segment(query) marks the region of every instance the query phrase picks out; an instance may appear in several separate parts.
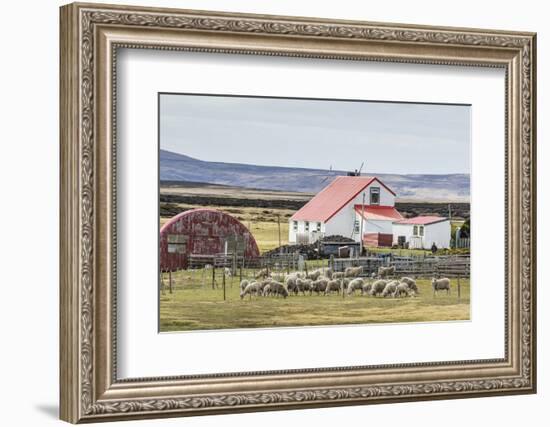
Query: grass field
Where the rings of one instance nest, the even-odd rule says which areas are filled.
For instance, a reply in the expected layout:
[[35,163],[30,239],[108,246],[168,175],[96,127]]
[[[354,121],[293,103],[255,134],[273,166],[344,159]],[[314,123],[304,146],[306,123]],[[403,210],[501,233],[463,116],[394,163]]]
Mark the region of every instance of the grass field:
[[[452,291],[450,296],[440,292],[434,299],[429,280],[417,280],[421,292],[415,298],[388,298],[361,296],[321,295],[291,296],[285,299],[272,297],[255,297],[240,299],[238,278],[226,279],[226,300],[223,301],[223,288],[212,289],[211,276],[200,270],[194,271],[181,271],[173,274],[174,289],[172,294],[166,289],[160,296],[160,332],[197,330],[272,327],[403,322],[415,322],[465,320],[470,319],[470,287],[469,280],[461,279],[461,298],[458,300],[456,280],[452,280]],[[220,274],[216,279],[220,285],[222,279]]]

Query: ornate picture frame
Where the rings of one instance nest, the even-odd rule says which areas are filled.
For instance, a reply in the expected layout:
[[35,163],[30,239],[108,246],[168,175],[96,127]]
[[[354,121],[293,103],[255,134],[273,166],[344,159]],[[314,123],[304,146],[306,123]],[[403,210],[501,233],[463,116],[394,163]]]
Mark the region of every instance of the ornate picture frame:
[[[61,7],[60,143],[61,147],[60,258],[60,418],[71,423],[287,409],[530,393],[536,392],[536,75],[536,34],[530,33],[346,21],[76,3]],[[173,377],[118,379],[116,352],[116,164],[116,64],[118,48],[173,50],[329,59],[383,61],[422,64],[462,65],[504,68],[506,75],[506,169],[505,255],[506,262],[505,357],[501,359],[332,368]]]

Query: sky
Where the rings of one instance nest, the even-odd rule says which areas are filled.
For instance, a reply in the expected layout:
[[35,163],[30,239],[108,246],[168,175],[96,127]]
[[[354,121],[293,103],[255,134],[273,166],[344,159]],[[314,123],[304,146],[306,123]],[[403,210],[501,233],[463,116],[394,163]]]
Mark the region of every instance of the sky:
[[364,161],[362,173],[433,174],[470,173],[470,105],[428,104],[327,100],[174,94],[160,94],[160,148],[206,161],[238,163],[261,165],[326,169],[349,171],[359,169]]

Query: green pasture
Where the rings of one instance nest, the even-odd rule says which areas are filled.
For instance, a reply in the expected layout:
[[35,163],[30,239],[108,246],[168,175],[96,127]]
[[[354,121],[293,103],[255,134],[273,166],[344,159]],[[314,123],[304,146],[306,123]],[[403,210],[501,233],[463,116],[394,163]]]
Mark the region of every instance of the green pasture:
[[212,287],[212,270],[179,271],[172,274],[172,290],[171,294],[168,285],[168,274],[164,278],[164,288],[160,294],[160,332],[198,330],[323,325],[437,321],[466,320],[470,319],[470,285],[468,279],[460,279],[462,297],[458,298],[457,279],[452,280],[452,293],[448,296],[442,291],[434,298],[429,279],[417,279],[420,290],[419,296],[411,298],[387,298],[363,296],[321,295],[291,296],[285,299],[276,297],[246,297],[242,301],[239,296],[239,277],[226,278],[225,289],[225,301],[221,271],[216,275],[216,287]]

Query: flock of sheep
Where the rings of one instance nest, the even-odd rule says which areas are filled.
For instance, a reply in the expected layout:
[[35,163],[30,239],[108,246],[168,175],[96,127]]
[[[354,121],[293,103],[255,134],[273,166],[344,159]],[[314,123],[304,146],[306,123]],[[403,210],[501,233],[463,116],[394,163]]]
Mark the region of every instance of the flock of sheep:
[[[285,298],[291,295],[305,294],[329,295],[333,293],[352,295],[358,293],[362,295],[388,297],[413,297],[420,292],[415,280],[404,276],[400,280],[388,279],[395,275],[395,267],[379,267],[378,274],[373,273],[370,279],[360,277],[363,267],[347,267],[344,272],[333,272],[331,268],[320,268],[308,273],[304,272],[295,272],[288,274],[269,273],[266,269],[260,270],[253,280],[242,280],[240,284],[240,298],[242,299],[246,296],[281,296]],[[450,295],[451,288],[449,278],[432,278],[432,287],[434,295],[440,291],[445,291]]]

